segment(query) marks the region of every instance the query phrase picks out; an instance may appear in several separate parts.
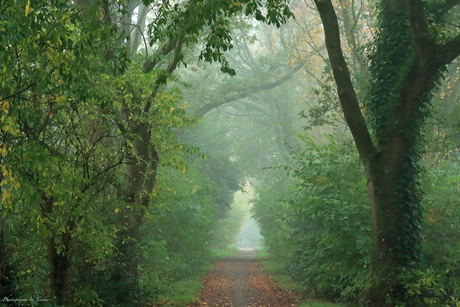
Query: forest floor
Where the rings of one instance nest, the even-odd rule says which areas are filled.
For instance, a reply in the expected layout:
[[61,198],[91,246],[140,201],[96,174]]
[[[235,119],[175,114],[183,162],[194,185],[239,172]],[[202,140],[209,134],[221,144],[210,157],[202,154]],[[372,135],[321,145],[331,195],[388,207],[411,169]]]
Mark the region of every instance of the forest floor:
[[197,303],[187,306],[192,307],[202,306],[219,307],[297,307],[297,295],[291,291],[285,290],[276,285],[269,273],[264,271],[259,260],[255,258],[257,252],[249,250],[240,250],[237,255],[225,257],[220,259],[212,271],[202,280],[204,288]]

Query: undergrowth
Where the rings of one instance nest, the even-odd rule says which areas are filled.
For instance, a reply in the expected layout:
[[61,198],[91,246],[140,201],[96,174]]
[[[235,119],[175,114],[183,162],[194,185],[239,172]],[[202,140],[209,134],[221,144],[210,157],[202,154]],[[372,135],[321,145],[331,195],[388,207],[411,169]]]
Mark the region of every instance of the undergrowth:
[[[308,296],[308,294],[304,286],[297,282],[292,279],[288,274],[282,265],[275,261],[270,258],[269,254],[263,252],[256,255],[256,258],[260,259],[263,265],[264,271],[268,271],[277,285],[284,289],[300,293],[302,297]],[[302,298],[302,300],[299,304],[299,307],[345,307],[344,304],[328,302],[326,301],[306,299],[306,300]]]
[[[164,294],[159,297],[157,306],[164,306],[162,305],[182,307],[195,302],[198,300],[200,292],[203,290],[203,286],[200,280],[213,268],[215,263],[205,265],[198,269],[194,275],[187,279],[176,282],[167,293]],[[217,249],[212,251],[212,254],[215,261],[222,257],[236,255],[239,249],[237,246],[231,245],[224,249]]]
[[202,283],[199,281],[213,268],[213,264],[201,267],[203,268],[197,270],[196,274],[185,280],[179,281],[172,286],[170,291],[160,296],[158,300],[159,304],[158,306],[166,305],[171,306],[186,306],[189,304],[196,302],[199,297],[199,294],[203,287]]
[[216,249],[212,251],[212,254],[215,259],[217,259],[223,257],[236,255],[238,253],[239,247],[234,245],[231,245],[226,248],[228,249]]

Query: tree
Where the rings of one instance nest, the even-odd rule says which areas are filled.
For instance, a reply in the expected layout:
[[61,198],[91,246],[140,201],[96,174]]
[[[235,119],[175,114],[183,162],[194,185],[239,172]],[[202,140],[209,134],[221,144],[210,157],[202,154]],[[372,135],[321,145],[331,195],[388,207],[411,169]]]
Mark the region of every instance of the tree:
[[[250,177],[258,177],[262,168],[272,165],[275,156],[289,159],[288,151],[295,147],[292,132],[295,128],[301,126],[295,115],[300,109],[295,105],[300,91],[299,82],[301,66],[293,60],[293,50],[286,47],[286,40],[290,38],[287,24],[279,29],[260,23],[253,23],[249,18],[237,18],[234,22],[233,36],[236,37],[235,48],[225,53],[230,65],[235,68],[236,76],[217,75],[215,67],[197,62],[196,67],[181,70],[183,79],[191,86],[183,90],[184,99],[190,103],[193,114],[201,119],[198,126],[210,135],[198,143],[201,148],[214,139],[221,144],[213,147],[220,147],[221,152],[238,164],[244,164],[243,168]],[[195,128],[190,134],[198,135]]]
[[[177,127],[173,116],[168,119],[169,123],[158,121],[158,115],[164,111],[166,105],[161,96],[166,84],[179,65],[187,63],[186,50],[200,44],[199,59],[209,62],[220,62],[222,72],[234,75],[235,71],[230,67],[223,53],[233,47],[230,26],[230,18],[239,15],[251,16],[260,21],[279,26],[292,15],[284,1],[272,0],[262,3],[252,0],[239,2],[191,1],[174,2],[166,1],[130,1],[110,4],[100,1],[79,1],[78,6],[85,11],[102,11],[103,15],[100,19],[101,23],[117,25],[126,48],[127,57],[140,64],[143,72],[136,70],[134,78],[127,83],[115,86],[118,93],[117,103],[112,110],[113,117],[121,134],[130,147],[127,158],[126,176],[117,181],[120,198],[131,203],[133,211],[120,226],[120,241],[118,245],[126,268],[122,274],[117,274],[126,279],[127,283],[136,286],[138,278],[137,243],[138,231],[143,219],[143,212],[149,207],[151,200],[151,192],[155,185],[160,158],[159,148],[161,140],[156,138],[155,129],[171,128]],[[121,79],[127,70],[119,64],[122,57],[114,56],[112,50],[105,50],[104,59],[113,65],[113,73]],[[137,88],[136,78],[150,83],[148,87]],[[139,45],[144,47],[145,56],[138,54]],[[155,18],[148,18],[148,11],[154,12]],[[137,20],[135,24],[131,23],[137,11]],[[129,299],[128,295],[119,295]],[[175,110],[172,104],[169,109]]]
[[[370,68],[371,80],[363,110],[358,101],[340,45],[339,27],[333,4],[330,0],[314,0],[324,27],[326,45],[344,115],[353,137],[361,160],[365,168],[372,214],[373,232],[373,249],[371,275],[367,287],[362,296],[363,302],[370,306],[394,306],[405,299],[405,280],[402,272],[410,271],[420,263],[422,238],[421,234],[422,196],[418,183],[420,168],[418,164],[422,150],[421,132],[428,113],[430,97],[445,67],[460,54],[460,34],[448,27],[448,21],[459,1],[436,2],[416,0],[401,1],[383,0],[378,2],[378,34],[371,45]],[[368,127],[363,111],[369,119]]]
[[[98,216],[103,216],[117,227],[116,235],[108,236],[103,249],[117,240],[117,257],[111,268],[120,268],[120,272],[111,271],[115,277],[118,273],[123,284],[116,292],[127,304],[132,305],[134,299],[120,291],[138,286],[139,228],[152,206],[160,162],[185,170],[185,162],[174,154],[186,150],[179,145],[174,128],[183,128],[193,122],[185,116],[185,106],[179,106],[177,88],[166,85],[181,62],[186,65],[185,52],[190,51],[195,57],[196,45],[201,49],[199,59],[209,62],[220,62],[222,71],[234,76],[235,71],[230,68],[223,53],[233,48],[229,20],[239,14],[279,26],[292,15],[284,0],[272,0],[262,3],[253,0],[236,2],[194,1],[171,2],[167,1],[103,1],[83,0],[72,2],[2,0],[0,8],[1,68],[0,116],[0,158],[2,163],[0,240],[7,242],[0,250],[0,269],[8,273],[8,262],[26,254],[30,258],[36,254],[26,249],[13,250],[13,230],[5,237],[5,224],[31,226],[22,230],[45,244],[49,261],[49,287],[58,304],[64,304],[76,297],[70,291],[72,264],[78,264],[81,272],[95,271],[97,266],[76,251],[78,246],[87,246],[87,251],[94,252],[92,242],[84,241],[89,237],[79,233],[92,227],[88,220],[98,221]],[[39,257],[40,265],[45,268],[46,261]],[[138,54],[141,45],[146,56]],[[0,281],[3,286],[7,279],[2,276]]]
[[[84,20],[72,4],[61,2],[38,1],[34,3],[2,1],[0,35],[2,39],[2,83],[0,98],[2,119],[0,125],[2,176],[2,190],[1,211],[6,224],[10,224],[7,242],[2,251],[8,250],[8,257],[2,256],[2,263],[8,264],[11,256],[29,258],[32,251],[11,247],[12,233],[18,233],[14,226],[30,226],[20,230],[34,239],[38,249],[44,249],[48,263],[51,295],[61,304],[66,300],[72,259],[72,241],[77,229],[89,229],[91,223],[81,223],[82,219],[91,215],[96,204],[106,197],[108,183],[112,180],[115,170],[123,163],[124,149],[110,119],[101,112],[98,118],[91,114],[99,113],[105,98],[93,89],[103,83],[104,64],[98,61],[100,48],[110,48],[110,29],[100,28],[96,18]],[[35,273],[43,262],[41,257],[36,257],[35,262],[28,270]],[[81,234],[79,240],[83,242],[88,238]],[[16,274],[24,272],[21,264]],[[77,28],[82,32],[75,32]]]

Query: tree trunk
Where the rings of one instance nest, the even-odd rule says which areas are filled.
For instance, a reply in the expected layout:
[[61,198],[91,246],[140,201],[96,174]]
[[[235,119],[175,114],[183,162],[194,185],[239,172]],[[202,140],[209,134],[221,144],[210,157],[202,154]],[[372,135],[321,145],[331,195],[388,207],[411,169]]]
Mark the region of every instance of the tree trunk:
[[133,132],[139,137],[133,143],[133,153],[129,159],[130,163],[128,167],[129,178],[123,193],[125,199],[129,202],[132,209],[128,212],[125,212],[126,217],[123,221],[119,236],[118,248],[119,256],[119,268],[116,269],[113,277],[117,302],[124,304],[134,304],[136,298],[132,295],[138,292],[139,288],[138,267],[138,250],[139,228],[142,224],[144,210],[148,207],[150,200],[149,194],[152,190],[155,184],[159,158],[155,147],[151,143],[149,124],[139,124]]
[[[4,226],[5,220],[0,216],[0,298],[14,298],[11,284],[12,282],[10,274],[11,270],[10,266],[8,265],[8,261],[9,255],[6,250],[4,234]],[[0,191],[1,193],[1,186]]]
[[[60,305],[64,304],[68,298],[68,279],[70,271],[70,261],[69,257],[71,234],[75,226],[75,221],[71,221],[68,228],[65,233],[60,234],[60,242],[56,243],[55,235],[48,241],[48,254],[50,269],[51,290],[57,304]],[[54,199],[50,198],[43,194],[42,198],[44,202],[41,206],[41,210],[44,216],[52,217]]]
[[140,214],[134,213],[124,220],[124,224],[129,226],[120,232],[117,247],[119,255],[118,264],[114,269],[114,274],[112,274],[113,287],[112,291],[113,291],[116,303],[122,306],[133,306],[136,299],[135,296],[139,291],[138,270],[138,259],[137,252],[138,246],[137,242],[139,235],[138,231],[140,223]]
[[64,304],[68,298],[68,279],[70,267],[69,255],[68,254],[69,251],[70,235],[62,236],[62,249],[58,251],[55,240],[51,239],[49,243],[49,257],[51,280],[51,284],[52,292],[57,304],[60,305]]
[[[8,260],[9,256],[6,251],[4,233],[4,226],[5,220],[0,215],[0,299],[5,297],[9,298],[13,298],[13,294],[10,285],[11,281],[10,276],[10,270],[8,266]],[[3,179],[3,176],[4,175],[0,174],[0,183]],[[0,195],[2,195],[2,185],[0,185]]]
[[395,180],[395,176],[388,173],[383,153],[379,153],[370,163],[367,172],[368,183],[367,184],[369,194],[373,228],[373,246],[371,262],[371,273],[365,290],[361,295],[361,300],[365,301],[365,305],[374,307],[387,306],[395,306],[395,302],[401,297],[403,288],[399,286],[397,280],[398,274],[402,264],[400,260],[407,255],[400,255],[399,241],[398,234],[404,233],[404,221],[401,221],[401,214],[399,198],[397,194],[397,184],[398,180]]
[[[406,285],[413,281],[412,269],[420,263],[422,238],[421,231],[422,206],[420,189],[418,184],[420,151],[420,133],[427,115],[426,104],[440,74],[440,69],[449,63],[460,54],[460,36],[441,44],[431,39],[421,0],[400,1],[396,0],[380,0],[382,14],[379,17],[379,35],[373,40],[376,49],[371,57],[372,75],[373,80],[367,110],[373,117],[377,148],[372,141],[357,98],[341,48],[339,26],[333,5],[330,0],[315,0],[324,28],[326,45],[340,100],[345,117],[366,170],[373,222],[373,248],[371,274],[367,287],[361,297],[366,306],[395,306],[399,302],[403,304],[411,304],[406,293]],[[450,5],[446,3],[445,12],[460,2],[456,1]],[[396,93],[392,98],[391,92]]]

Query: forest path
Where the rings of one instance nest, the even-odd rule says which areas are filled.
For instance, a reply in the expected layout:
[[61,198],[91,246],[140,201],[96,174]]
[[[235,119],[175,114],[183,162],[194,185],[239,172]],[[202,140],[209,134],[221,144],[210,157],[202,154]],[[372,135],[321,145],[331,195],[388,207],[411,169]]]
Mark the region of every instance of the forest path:
[[225,257],[219,260],[214,268],[203,280],[204,288],[197,303],[189,306],[236,307],[290,307],[298,306],[296,303],[296,295],[277,286],[268,273],[263,271],[261,263],[254,257],[258,252],[247,250],[240,250],[238,254],[233,256]]

